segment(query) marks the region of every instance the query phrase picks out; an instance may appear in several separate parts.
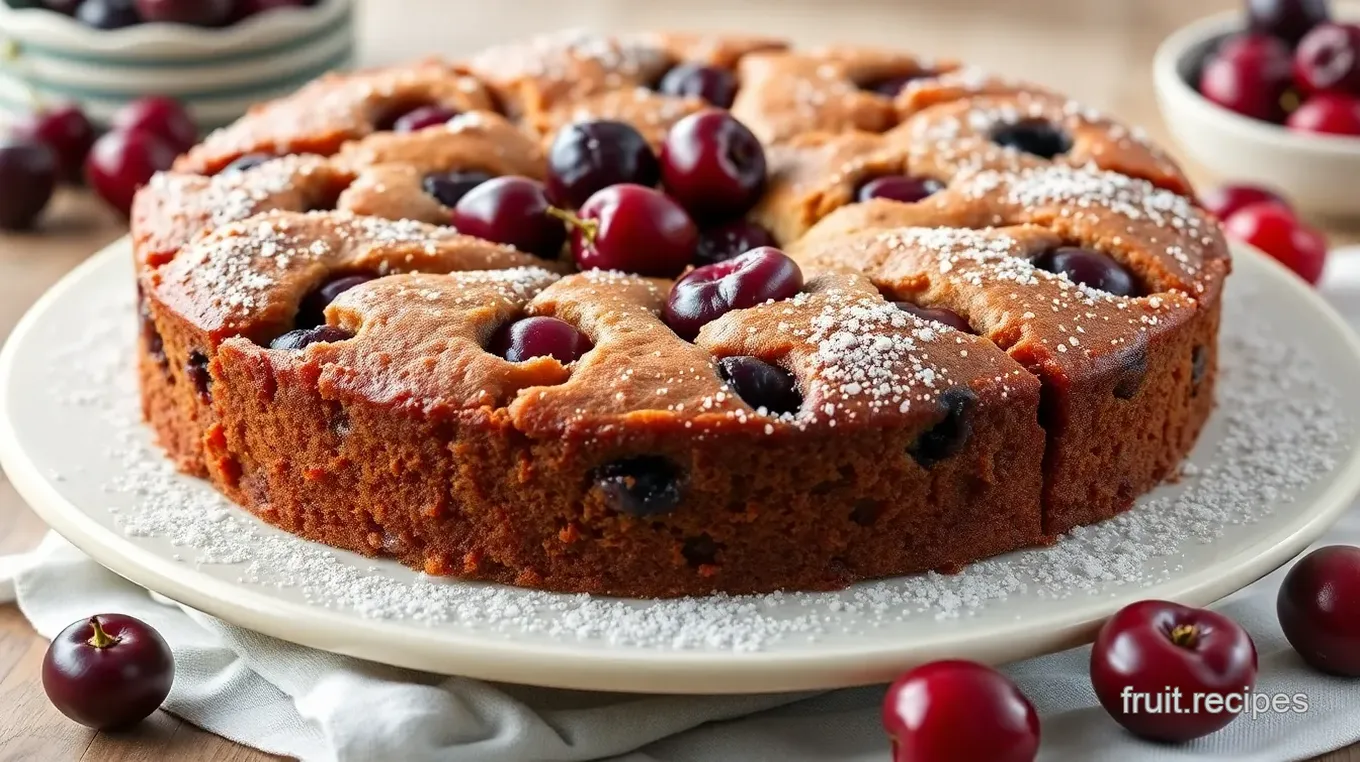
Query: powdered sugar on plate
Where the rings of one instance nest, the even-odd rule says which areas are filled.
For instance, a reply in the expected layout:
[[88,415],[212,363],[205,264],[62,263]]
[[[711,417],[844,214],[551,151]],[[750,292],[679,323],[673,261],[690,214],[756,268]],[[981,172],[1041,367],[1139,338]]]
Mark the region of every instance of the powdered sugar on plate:
[[1232,527],[1261,521],[1334,468],[1352,435],[1352,423],[1339,413],[1338,392],[1322,380],[1311,357],[1294,342],[1273,332],[1254,294],[1229,300],[1223,326],[1219,406],[1198,451],[1176,484],[1159,490],[1132,511],[1104,524],[1078,529],[1052,547],[1015,553],[978,563],[955,575],[930,574],[863,584],[841,593],[786,593],[649,602],[555,594],[428,577],[386,561],[376,561],[304,541],[260,523],[203,482],[180,475],[155,446],[141,422],[132,363],[134,305],[111,288],[110,295],[82,303],[74,324],[99,327],[68,333],[68,344],[51,348],[44,381],[63,406],[97,418],[113,438],[102,445],[113,477],[102,486],[116,526],[136,543],[169,543],[186,568],[230,569],[241,586],[280,589],[313,605],[369,618],[490,633],[502,638],[604,643],[614,647],[660,650],[761,651],[818,641],[854,638],[920,618],[949,621],[977,616],[1018,596],[1033,601],[1099,597],[1164,581],[1179,574],[1186,552],[1219,539]]

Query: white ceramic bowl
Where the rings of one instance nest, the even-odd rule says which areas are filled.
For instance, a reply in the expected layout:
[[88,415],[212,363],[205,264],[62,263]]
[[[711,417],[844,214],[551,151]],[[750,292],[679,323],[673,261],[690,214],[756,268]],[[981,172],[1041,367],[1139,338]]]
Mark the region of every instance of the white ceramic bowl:
[[185,103],[205,129],[221,126],[239,117],[252,103],[289,93],[328,70],[349,67],[354,57],[354,0],[322,0],[312,8],[286,8],[259,15],[231,27],[214,30],[167,24],[147,24],[116,30],[93,30],[68,17],[40,9],[12,9],[0,0],[0,44],[12,43],[20,54],[12,60],[0,60],[0,109],[14,111],[30,108],[33,94],[43,101],[79,101],[96,121],[105,122],[125,103],[145,94],[168,95]]
[[[1279,189],[1303,212],[1323,216],[1360,217],[1360,138],[1301,134],[1273,124],[1247,118],[1216,105],[1201,96],[1191,84],[1206,53],[1221,39],[1243,28],[1243,12],[1234,11],[1199,20],[1175,32],[1160,45],[1154,60],[1154,82],[1163,119],[1177,141],[1188,154],[1227,181],[1250,181]],[[1340,5],[1335,12],[1341,18],[1360,19],[1360,10],[1354,5]]]

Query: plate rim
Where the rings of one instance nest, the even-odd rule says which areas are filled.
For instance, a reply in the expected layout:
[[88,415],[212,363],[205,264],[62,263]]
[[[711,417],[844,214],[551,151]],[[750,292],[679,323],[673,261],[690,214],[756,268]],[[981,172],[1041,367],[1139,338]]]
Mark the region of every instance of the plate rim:
[[[1292,559],[1340,516],[1360,490],[1360,428],[1330,475],[1331,483],[1287,527],[1239,547],[1222,559],[1188,574],[1087,599],[1052,614],[999,629],[995,624],[961,644],[957,632],[910,640],[908,644],[835,644],[821,650],[800,652],[711,650],[584,649],[567,642],[526,644],[489,633],[462,632],[446,625],[410,625],[273,597],[263,589],[223,580],[142,547],[122,533],[87,520],[85,511],[66,499],[19,445],[19,433],[7,418],[0,415],[0,462],[18,493],[48,525],[103,566],[138,585],[218,618],[292,643],[404,668],[491,680],[570,689],[677,694],[719,694],[815,690],[883,683],[913,664],[969,650],[988,654],[968,657],[995,664],[1051,653],[1089,642],[1103,619],[1133,600],[1157,597],[1192,605],[1206,605],[1248,585]],[[20,346],[68,292],[120,256],[131,256],[126,236],[104,248],[59,280],[25,312],[0,350],[0,409],[9,404]],[[1324,299],[1276,261],[1236,241],[1231,245],[1235,261],[1251,261],[1273,284],[1297,295],[1342,339],[1352,361],[1360,366],[1360,338]]]

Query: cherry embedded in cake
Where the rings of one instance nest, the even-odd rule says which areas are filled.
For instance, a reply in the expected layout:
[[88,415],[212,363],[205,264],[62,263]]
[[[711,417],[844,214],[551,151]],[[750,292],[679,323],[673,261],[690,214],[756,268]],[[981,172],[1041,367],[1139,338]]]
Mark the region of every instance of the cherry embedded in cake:
[[550,194],[557,203],[573,208],[581,207],[595,193],[613,185],[630,184],[652,187],[660,181],[660,166],[651,147],[637,129],[622,121],[596,120],[571,124],[558,132],[548,153]]
[[[369,555],[385,555],[429,573],[555,591],[649,598],[832,589],[863,580],[958,568],[1115,517],[1176,472],[1214,407],[1222,287],[1231,265],[1217,219],[1193,201],[1183,172],[1135,131],[1052,93],[995,79],[937,76],[919,57],[845,47],[804,51],[759,37],[580,34],[540,39],[474,57],[326,77],[217,131],[176,160],[172,119],[100,140],[90,159],[94,186],[131,206],[141,322],[138,369],[146,419],[175,463],[265,520],[307,539]],[[1208,206],[1237,224],[1273,222],[1240,192]]]

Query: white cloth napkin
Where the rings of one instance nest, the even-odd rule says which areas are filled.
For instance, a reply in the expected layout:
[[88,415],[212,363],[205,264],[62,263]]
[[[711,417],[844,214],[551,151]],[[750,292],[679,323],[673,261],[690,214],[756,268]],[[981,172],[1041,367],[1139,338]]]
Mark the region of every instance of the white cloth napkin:
[[[241,629],[151,594],[103,569],[60,538],[49,535],[33,553],[0,559],[0,602],[14,598],[38,632],[50,638],[70,623],[98,612],[122,612],[148,621],[166,637],[177,655],[176,682],[165,708],[196,725],[246,745],[312,762],[561,762],[602,759],[620,762],[823,762],[888,762],[891,756],[879,723],[880,686],[819,694],[710,697],[656,697],[578,692],[505,685],[410,672],[304,648]],[[1307,695],[1307,712],[1241,716],[1223,731],[1183,746],[1148,745],[1123,732],[1097,704],[1088,679],[1088,647],[1010,665],[1006,671],[1034,703],[1042,718],[1042,761],[1147,762],[1200,759],[1263,762],[1306,759],[1360,740],[1360,682],[1328,677],[1307,669],[1284,640],[1273,612],[1282,569],[1220,603],[1218,608],[1250,630],[1261,657],[1257,692]],[[1360,252],[1337,252],[1329,268],[1325,292],[1354,325],[1360,325]],[[1360,507],[1354,507],[1319,544],[1360,544]]]

